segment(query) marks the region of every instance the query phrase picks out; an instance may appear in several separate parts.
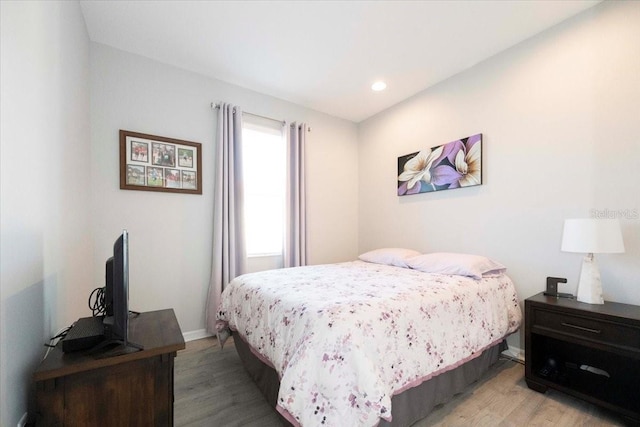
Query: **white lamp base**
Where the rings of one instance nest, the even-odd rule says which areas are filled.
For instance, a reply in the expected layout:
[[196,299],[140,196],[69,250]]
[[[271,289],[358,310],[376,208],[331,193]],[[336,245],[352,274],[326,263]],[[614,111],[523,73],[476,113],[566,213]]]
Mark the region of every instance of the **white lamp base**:
[[588,254],[583,259],[581,271],[577,291],[577,300],[581,302],[592,304],[604,304],[603,293],[600,274],[593,254]]

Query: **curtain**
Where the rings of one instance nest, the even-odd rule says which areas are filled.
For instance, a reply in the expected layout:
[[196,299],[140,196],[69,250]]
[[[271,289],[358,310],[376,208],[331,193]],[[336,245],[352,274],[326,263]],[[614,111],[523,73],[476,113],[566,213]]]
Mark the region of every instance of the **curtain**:
[[221,103],[218,108],[216,145],[214,166],[215,165],[213,224],[213,245],[211,274],[207,302],[207,332],[216,334],[216,315],[220,302],[221,294],[224,288],[233,278],[246,272],[246,254],[244,230],[244,206],[242,178],[242,159],[241,155],[242,143],[242,114],[241,109],[230,104]]
[[286,213],[287,218],[283,259],[284,267],[303,266],[307,264],[306,217],[305,159],[306,136],[308,128],[305,123],[298,124],[294,122],[290,127],[287,142],[288,146],[287,197]]

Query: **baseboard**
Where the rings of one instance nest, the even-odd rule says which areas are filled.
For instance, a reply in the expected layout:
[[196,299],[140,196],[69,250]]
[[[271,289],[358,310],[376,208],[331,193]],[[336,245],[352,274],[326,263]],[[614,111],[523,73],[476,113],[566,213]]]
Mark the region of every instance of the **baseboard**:
[[200,330],[191,331],[183,333],[183,335],[185,342],[196,340],[213,336],[214,335],[209,333],[204,329],[198,329]]
[[501,353],[508,357],[519,360],[523,363],[524,363],[525,358],[525,354],[524,350],[514,346],[510,345],[508,349]]

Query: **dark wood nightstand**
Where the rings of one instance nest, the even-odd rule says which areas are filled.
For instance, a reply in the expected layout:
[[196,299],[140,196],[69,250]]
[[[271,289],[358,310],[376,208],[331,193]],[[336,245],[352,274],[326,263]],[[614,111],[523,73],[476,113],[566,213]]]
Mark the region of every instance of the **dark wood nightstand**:
[[525,300],[525,378],[529,388],[544,393],[550,387],[617,412],[635,424],[640,422],[640,306],[608,302],[603,305],[592,305],[565,298],[547,297],[541,293]]
[[173,389],[174,359],[177,351],[185,348],[183,337],[173,309],[145,312],[129,320],[129,339],[144,346],[144,350],[112,357],[106,357],[90,355],[85,352],[64,353],[60,342],[43,361],[35,372],[37,413],[36,426],[173,426]]

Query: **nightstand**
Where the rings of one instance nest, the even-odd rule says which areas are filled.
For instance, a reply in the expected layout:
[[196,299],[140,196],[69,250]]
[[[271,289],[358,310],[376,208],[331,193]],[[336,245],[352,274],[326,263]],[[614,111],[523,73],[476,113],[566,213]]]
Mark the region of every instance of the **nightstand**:
[[622,415],[634,423],[640,423],[640,306],[608,302],[603,305],[585,304],[572,299],[549,297],[541,293],[525,300],[525,378],[529,388],[544,393],[550,387],[609,409]]

